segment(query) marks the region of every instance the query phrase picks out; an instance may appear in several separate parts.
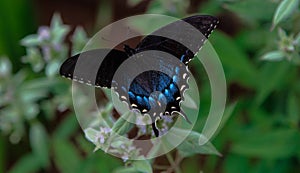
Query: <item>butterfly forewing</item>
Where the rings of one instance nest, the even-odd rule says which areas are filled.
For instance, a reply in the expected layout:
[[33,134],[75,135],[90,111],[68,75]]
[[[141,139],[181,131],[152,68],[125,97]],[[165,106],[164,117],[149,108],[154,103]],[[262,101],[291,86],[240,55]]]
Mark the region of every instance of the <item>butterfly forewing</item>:
[[194,56],[199,50],[203,45],[206,40],[217,25],[219,21],[216,17],[205,15],[196,15],[176,21],[165,26],[155,31],[146,37],[140,42],[136,48],[136,52],[140,52],[148,50],[158,50],[170,53],[171,54],[176,57],[184,63],[187,64]]
[[127,54],[125,52],[114,49],[111,50],[107,49],[96,49],[94,50],[90,50],[76,55],[72,57],[67,59],[62,65],[60,69],[60,75],[82,83],[84,83],[98,87],[105,87],[110,88],[112,82],[113,76],[118,68],[122,62],[128,58]]

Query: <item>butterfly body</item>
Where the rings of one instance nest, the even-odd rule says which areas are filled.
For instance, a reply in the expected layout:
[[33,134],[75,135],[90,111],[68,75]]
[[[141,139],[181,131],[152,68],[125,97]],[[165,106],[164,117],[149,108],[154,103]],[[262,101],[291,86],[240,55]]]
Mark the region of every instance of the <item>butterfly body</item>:
[[[158,30],[147,36],[138,44],[136,48],[131,48],[125,44],[124,51],[102,49],[90,50],[74,56],[66,60],[61,67],[60,72],[61,75],[84,83],[98,87],[105,87],[114,89],[119,95],[120,100],[126,102],[131,110],[137,110],[142,114],[149,114],[153,121],[152,125],[155,135],[158,136],[159,132],[155,125],[155,120],[163,115],[170,115],[175,112],[180,113],[188,122],[189,120],[180,107],[180,102],[184,100],[184,92],[188,87],[187,81],[189,77],[190,73],[187,68],[188,63],[200,49],[211,32],[216,26],[218,21],[215,17],[198,15],[183,19],[181,21],[193,26],[196,30],[201,32],[200,36],[195,38],[186,33],[190,29],[179,31],[175,28],[180,28],[180,22],[174,22],[165,26]],[[170,37],[174,36],[174,34],[179,34],[178,39],[177,37],[169,38],[161,35],[163,34],[171,34]],[[186,44],[191,46],[188,47],[179,41],[186,40]],[[122,66],[126,66],[124,70],[120,70]],[[166,58],[170,55],[172,58]]]

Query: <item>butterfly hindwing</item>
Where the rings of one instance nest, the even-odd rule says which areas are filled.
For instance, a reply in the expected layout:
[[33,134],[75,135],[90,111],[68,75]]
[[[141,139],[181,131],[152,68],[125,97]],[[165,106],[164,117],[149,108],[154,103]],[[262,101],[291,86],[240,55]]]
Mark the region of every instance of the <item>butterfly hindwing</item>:
[[[157,71],[147,71],[142,73],[135,78],[131,84],[128,92],[130,103],[132,108],[136,108],[142,113],[148,113],[151,109],[155,110],[156,114],[158,115],[161,113],[165,114],[169,114],[173,111],[180,111],[179,103],[181,100],[180,90],[177,85],[175,81],[171,77],[164,73]],[[158,96],[150,95],[154,92],[158,92]],[[158,110],[161,106],[162,110]]]

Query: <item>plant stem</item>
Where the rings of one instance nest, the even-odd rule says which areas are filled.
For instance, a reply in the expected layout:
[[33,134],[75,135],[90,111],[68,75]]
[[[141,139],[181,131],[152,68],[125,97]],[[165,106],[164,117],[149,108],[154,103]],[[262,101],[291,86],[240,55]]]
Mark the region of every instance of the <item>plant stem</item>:
[[180,164],[176,164],[176,163],[170,153],[167,153],[166,156],[168,160],[171,165],[172,170],[169,170],[172,172],[173,169],[176,173],[182,173],[182,172],[179,167],[178,165]]
[[153,165],[153,168],[160,170],[167,170],[169,167],[170,166],[164,165]]

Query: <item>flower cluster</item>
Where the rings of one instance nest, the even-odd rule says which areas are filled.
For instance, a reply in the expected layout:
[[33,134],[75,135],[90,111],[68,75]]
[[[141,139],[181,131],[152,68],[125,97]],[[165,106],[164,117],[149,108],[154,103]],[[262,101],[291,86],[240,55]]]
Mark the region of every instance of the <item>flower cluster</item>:
[[112,130],[110,128],[106,127],[100,127],[100,131],[97,132],[94,143],[98,143],[99,142],[100,144],[104,144],[105,140],[109,137]]
[[300,34],[299,32],[296,36],[292,34],[288,35],[283,29],[279,28],[278,33],[279,41],[278,39],[277,46],[277,50],[274,50],[267,53],[262,57],[263,60],[274,61],[280,61],[285,59],[292,62],[296,64],[300,64],[300,61],[298,53],[300,50]]
[[136,148],[133,144],[133,141],[131,140],[120,142],[119,140],[115,140],[115,142],[112,142],[111,147],[113,148],[110,151],[120,156],[124,162],[125,162],[132,158],[138,158],[140,154],[140,150]]

